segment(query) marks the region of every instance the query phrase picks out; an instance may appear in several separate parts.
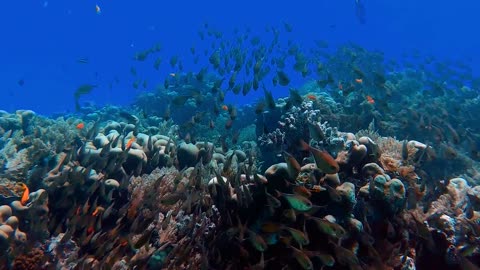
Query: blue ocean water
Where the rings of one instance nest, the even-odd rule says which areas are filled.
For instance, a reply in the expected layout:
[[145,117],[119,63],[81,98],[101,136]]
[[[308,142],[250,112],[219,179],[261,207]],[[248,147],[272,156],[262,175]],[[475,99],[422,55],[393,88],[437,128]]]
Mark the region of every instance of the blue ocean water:
[[2,2],[0,56],[2,64],[0,79],[0,269],[325,269],[477,269],[480,262],[480,65],[478,26],[479,1],[384,0],[220,1],[31,0]]
[[[168,64],[168,59],[175,54],[184,62],[185,70],[197,71],[208,63],[208,57],[202,58],[203,64],[194,65],[189,49],[194,45],[198,53],[210,47],[212,43],[201,41],[197,33],[206,22],[213,28],[224,33],[226,38],[236,27],[243,30],[248,27],[253,35],[271,39],[271,33],[265,32],[266,26],[282,27],[285,21],[293,27],[293,31],[281,37],[293,40],[304,48],[312,46],[315,40],[326,40],[332,49],[347,42],[353,42],[371,50],[376,49],[385,53],[386,57],[402,61],[402,54],[416,50],[425,55],[433,55],[439,59],[464,59],[473,69],[474,75],[478,76],[480,60],[480,37],[476,34],[478,26],[476,22],[480,8],[480,2],[472,0],[455,2],[442,0],[434,1],[405,0],[401,1],[362,0],[365,10],[365,23],[361,23],[356,15],[356,0],[258,1],[247,0],[239,2],[223,1],[124,1],[77,1],[34,0],[30,1],[6,1],[2,2],[0,57],[2,64],[0,75],[0,108],[9,111],[20,109],[30,109],[42,114],[74,112],[73,93],[79,85],[87,83],[98,84],[97,88],[81,100],[101,104],[129,105],[143,89],[134,89],[132,85],[131,66],[137,68],[139,76],[149,81],[147,90],[162,82],[172,70]],[[157,42],[163,46],[160,56],[164,59],[158,72],[150,64],[139,63],[133,59],[136,52],[147,49]],[[246,97],[227,96],[227,101],[241,103],[249,102],[257,96],[253,94]],[[275,98],[287,94],[287,88],[272,88]],[[292,85],[300,86],[306,80],[296,74],[292,78]],[[81,58],[88,59],[88,64],[77,63]],[[96,14],[95,5],[100,6],[101,14]]]

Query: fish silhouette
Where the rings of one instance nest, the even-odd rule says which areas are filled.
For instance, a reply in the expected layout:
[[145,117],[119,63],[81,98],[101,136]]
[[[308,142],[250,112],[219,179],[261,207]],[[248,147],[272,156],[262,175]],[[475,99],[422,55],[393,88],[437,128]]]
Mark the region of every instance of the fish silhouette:
[[365,24],[366,22],[366,12],[365,7],[363,1],[364,0],[355,0],[355,10],[356,16],[358,20],[361,24]]

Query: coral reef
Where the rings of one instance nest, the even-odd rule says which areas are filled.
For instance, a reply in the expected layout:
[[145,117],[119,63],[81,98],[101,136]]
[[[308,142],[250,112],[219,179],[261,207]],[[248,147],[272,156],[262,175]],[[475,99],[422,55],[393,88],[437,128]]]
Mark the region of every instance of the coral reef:
[[[32,175],[31,182],[36,188],[24,202],[21,192],[14,189],[16,176],[11,170],[6,170],[2,194],[2,224],[4,253],[2,260],[13,269],[31,269],[42,263],[50,267],[108,269],[152,268],[173,269],[224,269],[235,265],[238,269],[256,267],[262,263],[267,269],[287,265],[291,268],[311,269],[326,266],[340,269],[344,267],[357,268],[362,264],[390,268],[411,268],[413,264],[420,267],[434,254],[453,254],[440,259],[457,266],[462,255],[476,261],[479,251],[475,244],[478,240],[479,205],[478,186],[472,186],[463,178],[454,178],[437,186],[425,171],[434,157],[433,147],[413,140],[401,141],[366,131],[357,135],[340,131],[322,119],[313,102],[307,100],[304,107],[293,107],[281,115],[278,130],[260,135],[258,147],[254,142],[244,142],[228,149],[221,140],[215,143],[206,141],[187,142],[165,128],[166,135],[153,133],[141,120],[131,123],[108,120],[89,125],[89,130],[76,132],[82,142],[59,151],[48,148],[47,162],[40,165],[28,160],[23,171]],[[430,240],[439,238],[443,245],[432,246]],[[19,132],[17,140],[34,135]],[[268,152],[273,149],[270,162],[263,159]],[[48,124],[39,116],[30,120]],[[262,174],[258,167],[271,163]],[[34,160],[39,157],[26,155],[25,159]],[[257,151],[261,152],[262,161],[258,160]],[[10,138],[8,145],[15,145]],[[22,156],[19,150],[14,156]],[[445,235],[437,235],[437,229]]]
[[[23,252],[27,246],[27,234],[19,229],[20,223],[18,217],[12,215],[13,213],[11,207],[7,205],[1,205],[0,208],[0,263],[5,266],[9,265],[12,258],[16,260],[22,257]],[[27,263],[27,265],[31,263],[35,263],[35,260],[34,260]],[[32,268],[15,268],[18,269],[34,269]],[[14,263],[14,268],[17,263]]]
[[[226,45],[208,56],[217,73],[203,68],[195,73],[182,71],[178,58],[171,58],[170,66],[180,71],[171,74],[153,91],[141,93],[130,107],[81,105],[78,113],[53,119],[22,109],[12,114],[0,110],[0,266],[6,269],[470,269],[480,264],[480,203],[479,126],[474,115],[479,103],[477,90],[463,86],[453,91],[448,84],[432,83],[422,72],[406,69],[388,72],[382,54],[353,45],[341,47],[327,57],[320,48],[310,50],[311,58],[293,43],[278,57],[267,52],[279,46],[275,37],[270,47],[250,41],[255,49],[251,55],[243,52],[241,47],[248,38],[236,37],[229,54]],[[269,73],[270,65],[277,65],[272,85],[288,86],[291,80],[281,66],[289,55],[295,60],[294,70],[309,78],[314,63],[318,79],[308,81],[300,90],[289,88],[289,96],[275,100],[263,81]],[[265,96],[254,105],[225,104],[225,94],[246,94],[261,87]],[[447,106],[454,97],[461,101],[457,109]],[[145,58],[157,49],[150,49],[135,57]],[[246,75],[242,84],[235,77]],[[209,36],[222,36],[213,30]]]

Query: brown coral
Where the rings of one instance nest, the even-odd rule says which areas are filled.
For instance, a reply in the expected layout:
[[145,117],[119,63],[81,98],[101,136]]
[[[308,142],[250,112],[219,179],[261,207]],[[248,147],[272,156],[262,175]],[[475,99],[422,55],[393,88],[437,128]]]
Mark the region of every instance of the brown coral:
[[394,159],[400,164],[406,165],[409,164],[413,164],[413,160],[417,151],[418,151],[417,147],[412,142],[406,143],[407,151],[407,159],[402,161],[402,154],[403,142],[391,137],[380,137],[376,142],[379,148],[381,154],[380,159],[383,166],[383,162],[387,163],[392,162],[389,160]]
[[45,258],[43,250],[39,248],[33,248],[31,251],[25,254],[20,255],[15,258],[12,269],[15,270],[34,270],[45,269],[41,266],[45,263]]
[[395,172],[399,169],[401,162],[398,160],[392,157],[385,154],[382,154],[380,158],[380,162],[385,171],[390,172]]

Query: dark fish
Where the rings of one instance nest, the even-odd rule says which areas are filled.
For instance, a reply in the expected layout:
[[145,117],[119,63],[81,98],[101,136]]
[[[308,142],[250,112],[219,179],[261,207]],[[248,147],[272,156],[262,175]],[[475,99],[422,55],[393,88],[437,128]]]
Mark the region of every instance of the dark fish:
[[301,96],[298,91],[299,90],[293,89],[295,88],[290,88],[290,95],[289,100],[290,100],[292,104],[297,105],[301,104],[303,100]]
[[174,55],[176,56],[172,56],[170,59],[170,65],[172,68],[176,66],[178,62],[178,56]]
[[153,46],[152,47],[150,50],[150,52],[157,52],[161,51],[161,44],[158,43]]
[[298,185],[293,188],[293,190],[294,194],[302,196],[308,198],[310,198],[312,195],[311,191],[309,189],[302,185]]
[[316,71],[318,75],[321,75],[324,69],[324,67],[323,63],[319,62],[318,64],[317,62],[317,67]]
[[232,89],[232,92],[237,95],[240,93],[241,89],[242,89],[240,84],[235,85]]
[[130,68],[130,73],[134,76],[138,75],[137,74],[137,72],[135,68],[133,67]]
[[221,59],[220,53],[217,49],[209,58],[209,62],[212,64],[215,69],[218,69],[220,67]]
[[19,86],[23,86],[25,82],[24,79],[19,79],[21,80],[17,80],[19,81],[17,82]]
[[270,110],[271,108],[272,110],[276,108],[276,104],[271,92],[267,90],[266,89],[263,84],[262,88],[263,86],[265,97],[266,104]]
[[363,0],[355,0],[355,13],[358,20],[361,24],[365,24],[366,22],[366,12],[365,7],[363,3]]
[[381,73],[377,72],[373,72],[373,79],[375,84],[380,87],[384,87],[386,82],[386,80],[385,76]]
[[229,107],[228,105],[228,110],[230,117],[231,120],[235,120],[237,116],[238,112],[237,113],[237,108],[235,106],[231,105]]
[[298,45],[294,44],[293,44],[289,47],[288,52],[288,54],[291,55],[296,55],[298,53],[299,49]]
[[243,85],[242,92],[243,96],[246,96],[249,92],[252,86],[252,83],[250,82],[245,82]]
[[225,79],[226,78],[223,78],[215,81],[213,86],[211,90],[212,90],[212,93],[217,93],[219,91],[222,84]]
[[312,207],[312,203],[306,198],[305,197],[294,194],[288,194],[277,191],[278,196],[281,196],[286,199],[286,200],[293,209],[300,212],[305,212],[311,209]]
[[313,268],[313,264],[312,262],[306,254],[301,250],[294,248],[296,247],[290,246],[291,250],[292,248],[292,253],[291,253],[296,260],[298,264],[302,267],[302,269],[308,270],[311,269],[315,269]]
[[328,74],[327,79],[321,80],[317,80],[317,84],[320,88],[324,88],[329,84],[334,82],[334,81],[330,74]]
[[231,140],[232,144],[236,144],[238,143],[238,139],[240,134],[241,133],[237,130],[233,132]]
[[249,234],[249,238],[248,239],[252,245],[255,249],[261,252],[263,252],[267,249],[267,245],[265,241],[261,236],[250,230],[248,230]]
[[309,219],[314,221],[316,226],[319,231],[332,237],[338,238],[342,238],[346,233],[345,229],[341,226],[340,225],[321,218],[315,217],[308,217]]
[[402,144],[402,157],[403,161],[406,161],[408,158],[408,141],[406,140],[404,140]]
[[201,40],[203,41],[205,39],[205,35],[203,31],[199,31],[198,34]]
[[220,112],[218,104],[215,103],[213,107],[213,109],[214,115],[218,116],[220,113]]
[[285,151],[283,151],[283,155],[286,163],[287,163],[287,171],[291,181],[296,181],[298,174],[300,173],[301,167],[299,163],[297,161],[292,155]]
[[79,86],[75,92],[74,95],[75,98],[78,98],[83,95],[90,93],[96,86],[96,85],[89,84],[85,84],[80,86]]
[[304,149],[308,149],[312,154],[313,155],[318,169],[327,174],[334,174],[338,172],[339,170],[339,166],[335,159],[326,151],[322,150],[312,147],[308,144],[302,140],[301,142],[303,150]]
[[341,202],[342,198],[337,190],[331,187],[328,184],[324,186],[327,191],[331,200],[338,203]]
[[258,101],[255,107],[255,113],[258,114],[263,113],[265,106],[265,102],[264,100],[260,100],[259,103]]
[[325,88],[328,84],[329,83],[328,80],[317,80],[317,85],[321,88]]
[[148,245],[149,242],[153,232],[153,229],[147,229],[140,237],[136,243],[132,246],[136,249],[140,249],[143,245],[144,246]]
[[150,53],[150,50],[144,50],[146,51],[137,52],[134,57],[135,60],[140,61],[145,61]]
[[167,89],[169,88],[169,83],[168,78],[165,78],[164,83],[164,88]]
[[322,48],[324,49],[329,47],[329,45],[327,41],[325,40],[316,40],[315,42],[318,48]]
[[161,204],[168,205],[172,205],[176,203],[180,200],[185,200],[186,198],[186,194],[181,192],[178,192],[174,193],[170,193],[162,197],[161,196],[160,202]]
[[296,242],[297,242],[298,245],[302,246],[307,245],[309,244],[309,240],[308,235],[304,232],[290,227],[284,226],[283,229],[284,230],[288,231]]
[[119,114],[119,116],[127,120],[128,122],[133,123],[137,123],[139,120],[137,116],[136,118],[136,116],[124,111],[120,111]]
[[75,100],[76,110],[80,110],[79,98],[84,95],[89,93],[98,86],[90,84],[85,84],[80,86],[79,86],[75,92],[74,91],[74,96]]
[[295,210],[291,209],[293,208],[290,208],[283,210],[282,215],[286,220],[292,223],[294,223],[297,219],[297,215],[295,214]]
[[284,57],[278,58],[276,60],[276,64],[277,68],[283,69],[284,67],[285,69],[286,63],[285,65],[286,56],[282,56]]
[[221,102],[223,102],[225,98],[225,96],[224,92],[220,90],[218,94],[218,100]]
[[259,59],[259,61],[258,59],[254,66],[254,73],[255,75],[259,74],[260,70],[261,70],[262,60],[263,59]]
[[229,85],[229,89],[232,89],[235,85],[236,77],[237,73],[235,72],[234,72],[231,77],[230,76],[228,87]]
[[298,71],[299,72],[303,72],[306,70],[308,70],[307,65],[307,60],[304,54],[302,53],[298,53],[295,56],[296,61],[294,65],[294,70]]
[[309,71],[307,65],[305,65],[300,72],[301,72],[303,78],[307,78],[306,77],[309,73]]
[[213,130],[215,128],[215,124],[213,120],[210,120],[209,124],[209,128]]
[[454,144],[460,144],[461,141],[460,140],[459,134],[457,132],[449,123],[445,123],[445,124],[447,128],[450,132],[451,137]]
[[80,58],[76,61],[79,63],[83,64],[87,64],[89,62],[88,59],[88,58],[83,57],[81,58]]
[[288,32],[292,32],[293,28],[289,23],[285,22],[284,21],[284,26],[286,31]]
[[272,79],[272,84],[275,86],[279,85],[278,84],[278,76],[274,76]]
[[132,87],[135,89],[138,89],[139,88],[140,80],[137,80],[132,83]]
[[361,79],[365,78],[365,73],[359,68],[355,66],[352,67],[352,68],[357,77],[357,78]]
[[183,106],[185,103],[190,97],[191,96],[187,96],[183,95],[184,96],[179,96],[175,97],[172,101],[172,105],[173,104],[177,106]]
[[207,68],[205,67],[203,68],[197,73],[195,77],[198,81],[203,82],[203,80],[205,76],[205,75],[207,72]]
[[279,84],[282,86],[285,86],[289,84],[290,82],[290,80],[286,73],[281,70],[279,70],[278,69],[277,74],[279,80]]
[[313,122],[315,123],[309,122],[308,123],[309,133],[311,138],[317,141],[321,141],[325,140],[326,137],[318,122]]
[[251,45],[255,46],[259,45],[261,41],[260,37],[256,36],[254,37],[252,37],[251,41],[250,39]]
[[153,66],[155,66],[153,67],[157,70],[159,70],[160,65],[162,60],[159,56],[155,61]]
[[253,89],[256,90],[259,88],[259,79],[257,75],[255,75],[253,80],[252,85]]

